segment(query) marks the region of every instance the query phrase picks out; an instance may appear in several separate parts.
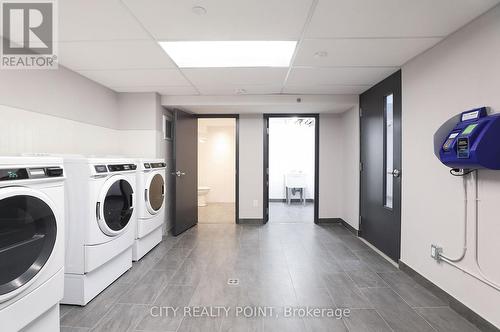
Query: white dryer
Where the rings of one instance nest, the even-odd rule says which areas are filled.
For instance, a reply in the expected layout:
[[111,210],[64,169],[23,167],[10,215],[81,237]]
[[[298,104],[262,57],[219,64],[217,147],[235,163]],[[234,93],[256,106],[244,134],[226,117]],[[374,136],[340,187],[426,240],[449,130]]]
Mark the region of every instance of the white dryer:
[[133,249],[133,260],[137,261],[141,258],[162,241],[162,229],[165,219],[166,165],[162,159],[155,159],[147,160],[143,159],[137,161],[138,166],[137,177],[137,185],[138,217],[136,234]]
[[66,240],[65,279],[64,297],[61,303],[70,304],[85,305],[131,267],[132,263],[132,246],[134,242],[136,225],[135,193],[136,183],[136,164],[133,160],[125,159],[69,157],[64,159],[67,180],[66,185],[66,217],[67,223]]
[[0,330],[7,332],[23,330],[40,332],[59,331],[59,301],[63,298],[64,265],[64,175],[62,159],[41,157],[0,157]]

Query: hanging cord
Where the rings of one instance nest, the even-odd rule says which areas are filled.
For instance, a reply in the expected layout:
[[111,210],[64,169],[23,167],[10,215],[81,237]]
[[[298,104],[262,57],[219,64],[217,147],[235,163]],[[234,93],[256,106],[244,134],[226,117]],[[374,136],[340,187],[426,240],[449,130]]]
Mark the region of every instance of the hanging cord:
[[468,222],[468,196],[467,183],[468,177],[466,176],[472,172],[472,171],[462,174],[463,180],[464,201],[464,205],[463,232],[463,245],[462,254],[457,258],[451,258],[441,253],[439,256],[441,259],[445,259],[451,262],[460,262],[465,258],[467,250],[467,244]]
[[479,212],[478,183],[478,171],[476,170],[474,171],[475,189],[475,262],[479,272],[479,275],[475,274],[460,266],[453,261],[442,255],[439,255],[440,260],[447,263],[465,273],[483,283],[500,292],[500,285],[494,282],[490,281],[486,275],[483,272],[479,263],[479,233],[478,216]]
[[475,261],[480,275],[489,283],[495,286],[496,289],[500,290],[500,285],[490,280],[483,271],[479,262],[479,203],[478,184],[479,180],[478,176],[478,172],[476,169],[475,174],[475,183]]

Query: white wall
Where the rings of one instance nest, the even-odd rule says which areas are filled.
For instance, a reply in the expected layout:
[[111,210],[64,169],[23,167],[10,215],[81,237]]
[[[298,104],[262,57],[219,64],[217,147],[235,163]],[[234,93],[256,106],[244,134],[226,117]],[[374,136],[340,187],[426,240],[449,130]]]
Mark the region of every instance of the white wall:
[[360,129],[359,107],[355,107],[341,114],[342,139],[343,137],[341,161],[342,165],[341,180],[342,196],[340,214],[341,218],[355,229],[359,230],[359,201],[360,179],[359,175],[360,155]]
[[[404,65],[402,71],[403,114],[402,125],[403,141],[402,244],[402,255],[401,260],[492,323],[500,328],[500,293],[471,277],[444,263],[438,264],[430,258],[430,245],[434,243],[442,245],[449,256],[458,256],[462,246],[463,195],[461,178],[449,176],[447,167],[443,166],[433,154],[433,134],[442,123],[452,116],[463,111],[483,105],[490,106],[494,112],[500,112],[500,5],[446,39],[435,47]],[[480,199],[479,221],[480,225],[480,259],[485,271],[496,283],[500,283],[500,265],[498,261],[500,226],[498,208],[500,197],[500,172],[480,171],[479,195]],[[469,205],[469,249],[465,260],[459,265],[472,272],[478,272],[473,262],[473,201]],[[473,198],[473,189],[469,188],[469,195]]]
[[122,93],[118,94],[119,120],[120,154],[131,157],[150,158],[160,158],[165,160],[167,165],[166,173],[167,173],[166,183],[167,187],[166,194],[166,215],[164,227],[164,233],[170,229],[173,217],[172,212],[172,200],[174,193],[170,184],[172,177],[168,175],[173,171],[172,141],[163,139],[163,116],[166,115],[172,118],[172,114],[161,105],[161,96],[155,93]]
[[0,155],[5,155],[25,153],[84,154],[93,155],[118,154],[120,150],[120,145],[117,141],[121,134],[118,130],[85,123],[8,106],[0,105],[0,145]]
[[341,218],[341,212],[343,201],[342,174],[343,162],[342,164],[343,148],[343,132],[341,119],[341,115],[337,114],[320,114],[320,140],[319,149],[320,153],[319,158],[320,163],[319,168],[320,183],[319,188],[319,218]]
[[2,139],[0,143],[0,154],[39,153],[103,154],[116,154],[120,152],[120,146],[117,139],[119,135],[118,128],[118,109],[117,94],[111,90],[60,66],[58,70],[2,70],[0,77],[0,113],[2,120],[0,124],[0,134]]
[[202,140],[198,142],[198,186],[207,186],[211,188],[207,198],[208,203],[235,203],[235,175],[236,167],[235,163],[236,147],[236,123],[235,119],[223,119],[222,124],[220,119],[198,119],[198,137]]
[[319,205],[319,218],[341,218],[354,228],[359,229],[359,108],[355,107],[341,114],[320,114],[320,183],[319,192],[320,196]]
[[161,105],[159,96],[153,93],[145,94],[119,94],[72,71],[60,66],[58,70],[2,70],[0,77],[0,149],[0,155],[27,153],[43,153],[97,155],[118,155],[152,157],[167,157],[171,148],[170,144],[162,139],[161,116],[167,112]]
[[2,70],[0,77],[0,104],[38,113],[46,114],[83,123],[109,128],[118,129],[118,117],[117,94],[113,91],[59,65],[59,70]]
[[[359,116],[358,106],[348,111],[341,114],[334,114],[324,113],[320,114],[320,140],[319,145],[320,151],[319,164],[319,218],[342,218],[356,229],[358,228],[359,202]],[[245,115],[241,114],[240,122],[240,218],[263,218],[262,199],[263,190],[262,186],[263,172],[263,114],[255,114]],[[257,206],[253,205],[253,200],[257,200]]]
[[168,143],[163,138],[162,116],[166,111],[160,104],[161,97],[155,93],[120,93],[118,97],[119,115],[118,119],[122,145],[121,154],[132,157],[155,158],[165,158]]
[[263,119],[262,114],[241,114],[239,124],[239,219],[259,219],[263,218],[263,206],[262,208],[263,194],[262,182],[263,180]]
[[[315,125],[309,126],[298,126],[290,122],[290,118],[271,118],[269,125],[269,195],[270,199],[285,199],[286,195],[285,190],[285,175],[292,171],[301,171],[306,177],[306,198],[310,199],[314,199],[315,133]],[[297,193],[293,198],[297,198],[301,195]]]

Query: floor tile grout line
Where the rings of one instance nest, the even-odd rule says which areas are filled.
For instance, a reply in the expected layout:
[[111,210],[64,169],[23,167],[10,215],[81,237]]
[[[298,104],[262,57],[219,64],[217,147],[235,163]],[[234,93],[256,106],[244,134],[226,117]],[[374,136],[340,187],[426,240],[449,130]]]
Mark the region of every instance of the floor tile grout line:
[[390,330],[394,332],[395,331],[390,325],[387,321],[381,314],[378,310],[374,308],[374,309],[377,314],[385,323],[387,327],[389,327]]
[[413,308],[402,296],[391,287],[389,288],[400,298],[407,304],[409,308],[427,323],[434,331],[439,331],[429,322]]
[[[157,294],[150,305],[154,305],[155,304],[159,297],[170,285],[171,280],[165,283],[165,284],[162,288]],[[188,254],[179,265],[178,267],[172,275],[172,278],[179,270],[184,262],[192,251],[194,249],[191,249]],[[168,255],[168,252],[173,249],[173,247],[169,249],[162,258]],[[140,323],[140,321],[139,321],[136,326],[137,327]],[[162,259],[158,260],[161,261],[161,260]]]
[[[391,285],[386,282],[381,278],[388,286],[389,287],[367,287],[364,289],[383,288],[388,288],[392,291],[398,296],[407,304],[409,308],[424,320],[433,330],[438,331],[430,323],[415,310],[409,304],[400,294],[395,291]],[[375,306],[363,293],[360,287],[358,287],[352,278],[346,273],[348,276],[353,282],[358,289],[367,299],[370,302],[377,313],[391,329],[392,330],[393,330],[391,326],[388,323],[383,317]],[[373,271],[377,276],[379,272]],[[354,253],[357,257],[361,259],[356,253]],[[369,249],[368,251],[374,251],[370,249]]]
[[[335,256],[336,237],[332,236],[328,228],[326,228],[327,232],[307,232],[307,238],[311,241],[299,242],[299,247],[305,250],[304,257],[319,258],[309,263],[310,267],[319,264],[320,268],[324,260],[328,261],[330,258],[335,264],[327,264],[323,270],[327,273],[332,271],[344,275],[349,282],[354,284],[354,288],[362,292],[369,289],[389,289],[399,297],[416,315],[425,321],[432,330],[437,330],[430,320],[426,319],[423,314],[420,314],[419,309],[446,309],[455,312],[448,305],[438,306],[411,306],[407,300],[401,294],[397,291],[399,283],[387,283],[381,275],[386,274],[391,277],[397,275],[398,270],[390,270],[384,271],[383,267],[378,265],[376,261],[371,265],[365,264],[372,256],[367,254],[372,250],[353,250],[340,240],[337,244],[341,244],[347,253],[352,253],[359,263],[360,270],[357,264],[352,265],[349,261],[342,260],[340,255]],[[293,292],[282,293],[278,298],[285,299],[296,299],[293,301],[298,303],[298,289],[297,283],[292,276],[292,268],[300,268],[301,264],[294,259],[292,254],[287,254],[287,248],[296,248],[297,244],[294,242],[295,235],[291,230],[284,233],[279,233],[279,228],[275,228],[276,234],[284,234],[283,236],[269,237],[268,228],[264,227],[252,227],[247,230],[243,227],[237,227],[238,230],[231,236],[239,238],[236,248],[245,252],[253,247],[258,254],[258,256],[251,259],[257,259],[258,264],[253,264],[250,268],[259,271],[263,263],[271,266],[271,272],[276,265],[281,274],[290,280]],[[168,246],[168,249],[159,251],[158,257],[151,259],[145,264],[139,268],[146,267],[145,272],[137,279],[131,283],[124,283],[124,288],[129,290],[138,285],[147,274],[154,270],[158,263],[167,256],[173,250],[179,250],[180,260],[174,259],[174,263],[177,265],[175,269],[159,270],[168,273],[174,271],[172,276],[174,275],[192,258],[195,264],[199,257],[205,256],[204,251],[208,250],[215,256],[214,250],[224,250],[225,245],[220,246],[215,244],[209,245],[210,241],[205,241],[207,238],[225,236],[224,232],[218,230],[218,228],[213,228],[213,230],[208,232],[195,232],[185,233],[189,235],[183,238],[189,240],[188,246],[180,245],[182,241],[177,241]],[[377,276],[384,282],[384,286],[380,286],[362,287],[362,283],[358,285],[355,281],[355,275],[356,271],[369,273],[373,273]],[[112,300],[108,302],[109,308],[104,312],[103,316],[91,328],[95,328],[101,324],[104,317],[110,317],[110,311],[119,306],[139,306],[146,307],[150,304],[120,302],[119,299],[123,295],[119,294],[116,296],[111,296]],[[371,308],[350,308],[353,310],[373,310],[373,318],[379,317],[392,332],[393,329],[382,315],[378,308],[373,307]],[[326,286],[322,288],[333,305],[338,306],[332,295],[332,289]],[[172,277],[170,277],[167,282],[161,284],[161,289],[155,297],[154,303],[158,298],[162,291],[171,285]],[[223,330],[224,322],[230,319],[222,317],[218,322],[217,331]],[[283,258],[285,264],[273,264],[273,255]],[[300,226],[293,226],[292,228],[284,226],[283,229],[310,229]],[[60,316],[62,318],[74,311],[74,307],[70,309]],[[231,256],[227,256],[224,260],[220,260],[221,267],[225,266],[227,260]],[[178,332],[186,318],[184,318],[179,323],[176,329]],[[200,287],[200,280],[193,284],[196,290]],[[347,331],[350,331],[345,319],[343,319],[343,324]],[[271,279],[266,278],[262,279],[265,284],[269,283]],[[132,327],[137,330],[140,320]],[[262,321],[261,325],[263,331],[265,327],[265,322]],[[465,319],[472,328],[476,327]],[[306,322],[302,319],[303,324],[307,327]],[[76,327],[62,324],[60,326]],[[283,283],[278,280],[279,286]],[[226,293],[223,298],[228,298]],[[257,241],[254,240],[257,233]],[[234,247],[229,244],[228,248]],[[192,295],[190,301],[194,300]],[[361,254],[361,252],[366,252],[366,254]],[[464,318],[459,313],[459,317]],[[342,234],[345,237],[350,236]],[[368,299],[369,303],[373,302]],[[270,258],[266,261],[266,257]],[[369,283],[372,281],[367,279]]]
[[[192,248],[191,248],[190,252],[184,259],[174,274],[174,275],[179,271],[181,267],[187,259],[192,252],[196,246],[196,245]],[[195,294],[196,290],[198,287],[200,283],[199,281],[195,288],[187,305],[189,306],[190,303],[194,294]],[[185,317],[183,317],[180,321],[175,331],[176,332],[178,331],[185,319]],[[156,297],[155,301],[155,303],[157,299]],[[186,286],[187,287],[192,287],[190,286]],[[184,286],[180,286],[180,287],[184,287]],[[159,296],[161,293],[158,295]],[[166,290],[166,287],[165,288]]]

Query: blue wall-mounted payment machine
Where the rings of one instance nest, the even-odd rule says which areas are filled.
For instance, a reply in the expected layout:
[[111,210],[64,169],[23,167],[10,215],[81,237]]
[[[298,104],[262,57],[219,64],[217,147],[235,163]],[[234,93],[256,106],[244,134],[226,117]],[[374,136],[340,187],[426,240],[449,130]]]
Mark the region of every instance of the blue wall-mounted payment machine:
[[447,166],[454,169],[500,169],[500,114],[488,115],[487,108],[484,107],[464,112],[452,118],[441,126],[434,136],[434,148],[436,156]]

